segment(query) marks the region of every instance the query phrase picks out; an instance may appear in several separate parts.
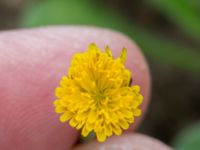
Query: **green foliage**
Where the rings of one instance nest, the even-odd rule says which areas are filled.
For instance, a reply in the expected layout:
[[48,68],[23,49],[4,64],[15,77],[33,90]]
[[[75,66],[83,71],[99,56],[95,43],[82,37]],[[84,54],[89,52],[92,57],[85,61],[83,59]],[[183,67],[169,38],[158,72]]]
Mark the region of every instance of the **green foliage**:
[[176,23],[177,26],[182,28],[186,33],[192,37],[198,39],[196,40],[200,41],[200,12],[194,6],[195,1],[193,0],[193,4],[190,0],[151,0],[147,2],[150,2],[153,6],[154,4],[155,8],[159,10],[163,13],[175,23]]
[[195,125],[194,125],[191,127],[185,130],[179,135],[175,141],[174,146],[175,144],[175,150],[199,150],[200,148],[200,123],[199,123]]
[[[167,63],[175,67],[194,72],[200,72],[200,54],[195,50],[191,50],[191,49],[169,40],[162,37],[157,36],[150,32],[129,22],[122,16],[106,7],[94,2],[98,1],[86,0],[46,0],[39,3],[34,6],[32,6],[27,10],[23,19],[22,25],[28,27],[33,26],[37,26],[55,24],[68,24],[78,25],[76,24],[85,25],[92,25],[101,27],[105,27],[117,30],[122,32],[126,34],[136,41],[142,49],[148,56],[156,61],[159,60]],[[197,27],[195,27],[193,32],[197,31]],[[196,32],[196,35],[200,35],[200,32]],[[195,21],[192,22],[196,23]]]

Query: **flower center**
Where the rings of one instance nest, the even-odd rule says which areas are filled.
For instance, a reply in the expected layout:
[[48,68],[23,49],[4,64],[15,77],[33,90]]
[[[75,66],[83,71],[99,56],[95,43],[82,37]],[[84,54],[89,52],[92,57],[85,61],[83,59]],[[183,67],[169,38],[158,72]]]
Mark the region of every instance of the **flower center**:
[[108,101],[108,97],[104,94],[106,93],[97,88],[96,92],[94,93],[92,97],[97,108],[98,107],[99,108],[105,105],[107,105]]

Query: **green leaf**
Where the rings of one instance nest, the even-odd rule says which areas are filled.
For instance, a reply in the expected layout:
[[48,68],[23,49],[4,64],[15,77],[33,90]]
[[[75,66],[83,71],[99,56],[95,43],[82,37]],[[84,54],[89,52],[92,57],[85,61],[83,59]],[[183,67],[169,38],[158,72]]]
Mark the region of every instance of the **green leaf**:
[[137,29],[139,30],[135,31],[135,35],[133,34],[130,36],[137,41],[137,42],[146,54],[155,60],[164,61],[164,62],[169,64],[169,65],[183,69],[194,73],[196,72],[200,73],[200,53],[196,51],[198,50],[191,49],[186,46],[175,43],[168,39],[163,37],[155,36],[151,33],[142,31],[145,30]]
[[181,132],[179,136],[175,139],[174,146],[175,146],[175,150],[199,150],[200,148],[200,123],[198,123],[188,128]]
[[200,72],[200,54],[191,49],[161,37],[155,35],[149,32],[142,28],[138,27],[124,19],[124,17],[106,7],[96,3],[91,3],[94,1],[88,0],[82,0],[84,1],[76,0],[56,0],[58,1],[51,0],[47,0],[42,3],[39,3],[33,7],[31,7],[27,10],[23,19],[23,26],[37,26],[57,24],[71,24],[91,25],[110,28],[120,31],[126,34],[136,41],[142,49],[148,56],[156,61],[162,61],[168,64],[181,69],[194,72]]
[[200,41],[200,15],[199,11],[196,10],[196,7],[194,7],[194,0],[193,3],[188,0],[148,0],[147,2],[152,4],[153,6],[164,14],[168,17],[175,23],[176,23],[176,26],[180,27],[190,36]]

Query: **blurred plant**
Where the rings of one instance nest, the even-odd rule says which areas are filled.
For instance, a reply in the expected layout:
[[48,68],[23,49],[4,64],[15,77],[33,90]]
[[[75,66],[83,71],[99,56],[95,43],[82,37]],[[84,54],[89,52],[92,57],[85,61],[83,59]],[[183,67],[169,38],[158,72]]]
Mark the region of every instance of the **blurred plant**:
[[175,22],[177,26],[179,26],[189,35],[199,41],[200,41],[200,13],[198,9],[196,8],[194,4],[197,3],[193,0],[194,1],[188,0],[151,0],[147,2],[149,2],[157,9],[159,10],[174,22]]
[[[157,36],[143,28],[139,27],[128,21],[122,16],[117,12],[92,0],[44,0],[29,7],[26,12],[22,20],[22,26],[28,27],[55,24],[71,24],[75,25],[79,24],[84,25],[92,25],[101,27],[105,27],[117,30],[122,32],[126,34],[136,41],[144,52],[149,57],[156,61],[162,61],[168,64],[178,68],[192,72],[196,72],[200,73],[200,54],[197,50],[193,50],[181,44],[175,43],[175,42],[164,37]],[[196,12],[192,8],[191,10],[192,5],[187,6],[187,0],[178,0],[183,1],[182,3],[177,0],[162,0],[163,4],[160,0],[152,0],[151,3],[160,8],[165,8],[164,10],[160,9],[169,17],[174,19],[188,34],[197,39],[200,39],[200,19],[198,19]],[[172,13],[170,12],[175,11]]]
[[200,123],[196,124],[188,128],[181,132],[181,134],[176,138],[174,143],[175,149],[176,150],[196,150],[200,149]]

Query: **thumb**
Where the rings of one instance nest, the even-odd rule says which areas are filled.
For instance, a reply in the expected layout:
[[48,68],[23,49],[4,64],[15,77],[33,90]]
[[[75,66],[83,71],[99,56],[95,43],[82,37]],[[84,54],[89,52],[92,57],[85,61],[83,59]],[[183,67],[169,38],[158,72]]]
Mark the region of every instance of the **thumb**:
[[[65,150],[70,149],[77,139],[79,133],[69,126],[68,123],[64,124],[59,122],[58,115],[54,112],[53,101],[55,100],[54,91],[57,86],[62,76],[67,74],[67,69],[73,54],[77,52],[86,50],[89,43],[94,42],[101,48],[104,48],[108,44],[113,51],[114,56],[118,56],[123,46],[128,49],[127,67],[133,72],[133,83],[141,86],[141,91],[145,99],[141,107],[144,112],[148,103],[149,89],[149,74],[147,65],[143,56],[134,43],[121,34],[109,30],[86,27],[46,27],[48,28],[31,29],[27,30],[5,31],[0,33],[0,116],[0,144],[2,150],[36,150],[52,150],[56,149],[61,150]],[[132,128],[133,129],[138,123],[139,119],[138,119]]]

